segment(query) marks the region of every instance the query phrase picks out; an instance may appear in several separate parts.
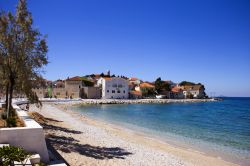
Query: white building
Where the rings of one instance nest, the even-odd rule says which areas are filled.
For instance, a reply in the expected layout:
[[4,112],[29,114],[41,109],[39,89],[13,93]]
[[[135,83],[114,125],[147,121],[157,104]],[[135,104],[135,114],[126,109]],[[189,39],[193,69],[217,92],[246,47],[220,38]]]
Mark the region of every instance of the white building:
[[204,85],[201,85],[198,84],[194,85],[190,85],[182,86],[184,96],[186,97],[184,98],[188,98],[189,94],[190,96],[191,94],[192,98],[204,98],[206,96],[205,89]]
[[101,87],[102,91],[102,98],[105,99],[127,99],[129,96],[129,85],[128,87],[129,82],[126,80],[122,78],[116,77],[103,77],[98,80],[97,85]]

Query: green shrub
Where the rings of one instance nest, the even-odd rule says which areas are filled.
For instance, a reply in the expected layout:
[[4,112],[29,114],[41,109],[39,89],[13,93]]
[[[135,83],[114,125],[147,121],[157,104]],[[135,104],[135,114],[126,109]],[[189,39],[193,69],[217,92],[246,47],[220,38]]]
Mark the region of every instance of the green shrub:
[[14,117],[10,117],[5,121],[7,122],[7,126],[10,127],[16,127],[17,126],[16,123],[16,118]]
[[2,146],[4,147],[0,147],[0,165],[5,166],[10,166],[14,165],[14,161],[20,162],[24,165],[23,161],[31,155],[23,149],[19,147],[9,146]]
[[2,120],[3,119],[7,119],[7,113],[5,112],[4,111],[1,115]]

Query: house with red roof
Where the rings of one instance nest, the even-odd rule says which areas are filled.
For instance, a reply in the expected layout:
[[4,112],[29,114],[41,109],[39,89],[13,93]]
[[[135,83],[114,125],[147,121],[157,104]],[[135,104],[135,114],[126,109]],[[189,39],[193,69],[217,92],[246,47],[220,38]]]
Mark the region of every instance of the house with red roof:
[[170,98],[175,99],[182,99],[186,96],[184,96],[182,88],[178,86],[175,86],[171,89],[170,94]]
[[189,85],[181,86],[181,87],[183,91],[183,95],[184,93],[185,98],[205,98],[206,96],[205,89],[204,85],[200,84],[196,84],[194,85]]
[[141,90],[146,88],[147,89],[155,89],[155,85],[151,83],[147,82],[144,82],[135,87],[135,91],[143,91]]

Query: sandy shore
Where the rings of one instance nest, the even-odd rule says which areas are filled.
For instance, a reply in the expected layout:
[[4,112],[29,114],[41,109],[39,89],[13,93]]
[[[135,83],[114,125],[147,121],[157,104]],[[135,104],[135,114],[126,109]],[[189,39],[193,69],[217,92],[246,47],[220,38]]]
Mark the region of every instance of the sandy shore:
[[230,166],[235,164],[224,161],[222,159],[205,155],[207,154],[190,149],[185,149],[168,144],[146,137],[143,135],[123,129],[123,128],[97,121],[83,116],[66,108],[65,104],[51,103],[44,103],[41,109],[31,106],[31,111],[36,111],[49,119],[44,127],[45,134],[55,148],[65,159],[71,166],[90,165],[151,165],[186,166],[196,165],[207,166],[215,165],[218,166]]

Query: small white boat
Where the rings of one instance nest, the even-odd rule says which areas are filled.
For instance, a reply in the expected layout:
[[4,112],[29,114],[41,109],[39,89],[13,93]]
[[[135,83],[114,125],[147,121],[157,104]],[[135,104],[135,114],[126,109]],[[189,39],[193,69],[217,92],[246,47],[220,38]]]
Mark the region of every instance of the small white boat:
[[157,100],[158,99],[162,99],[166,98],[166,95],[156,95]]

